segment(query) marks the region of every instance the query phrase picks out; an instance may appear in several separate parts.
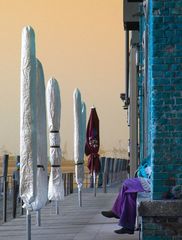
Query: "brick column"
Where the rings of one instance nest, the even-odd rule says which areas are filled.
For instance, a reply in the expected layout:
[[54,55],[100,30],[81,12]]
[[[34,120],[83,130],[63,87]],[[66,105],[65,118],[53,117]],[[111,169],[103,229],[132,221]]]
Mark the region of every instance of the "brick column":
[[151,59],[151,130],[152,153],[153,167],[153,199],[164,199],[168,198],[168,192],[172,186],[182,183],[181,175],[182,171],[182,14],[182,0],[171,1],[165,0],[157,1],[153,0],[152,2],[149,21],[150,26],[151,36],[149,35],[153,47],[149,51],[149,55]]
[[[150,102],[150,117],[149,121],[150,149],[153,170],[152,181],[152,209],[151,202],[146,203],[140,207],[140,214],[142,215],[143,239],[147,240],[151,239],[166,239],[164,240],[182,239],[182,229],[173,227],[169,229],[168,225],[173,226],[177,223],[182,224],[182,213],[180,209],[176,211],[176,203],[166,205],[172,209],[165,208],[166,214],[162,211],[163,207],[171,197],[170,192],[173,186],[182,184],[182,0],[148,0],[149,4],[148,9],[148,17],[147,22],[149,30],[149,47],[148,52],[149,62],[148,75],[149,87],[148,91]],[[153,209],[157,209],[155,216],[153,214]],[[144,213],[144,209],[147,210],[148,217]],[[181,199],[178,204],[177,206],[181,206]],[[165,221],[166,224],[162,224],[161,222]],[[175,200],[169,200],[173,202]],[[161,223],[163,227],[161,229]]]

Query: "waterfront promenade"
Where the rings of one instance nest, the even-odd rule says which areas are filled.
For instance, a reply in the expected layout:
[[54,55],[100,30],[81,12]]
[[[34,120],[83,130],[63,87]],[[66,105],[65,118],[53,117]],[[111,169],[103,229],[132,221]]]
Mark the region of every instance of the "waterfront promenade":
[[[32,214],[32,240],[123,240],[128,240],[126,239],[137,240],[138,238],[138,231],[133,235],[119,235],[112,232],[116,229],[121,228],[117,225],[118,221],[117,219],[108,219],[103,217],[100,213],[102,210],[106,210],[110,209],[118,191],[119,185],[116,186],[108,189],[109,193],[103,193],[101,188],[97,190],[97,195],[95,198],[92,189],[84,189],[83,196],[83,205],[81,209],[78,205],[77,193],[74,193],[65,197],[64,201],[60,202],[60,214],[55,216],[55,209],[53,204],[48,204],[42,211],[42,222],[41,227],[37,227],[35,223],[35,213]],[[0,240],[26,240],[26,217],[27,216],[23,215],[0,226]]]

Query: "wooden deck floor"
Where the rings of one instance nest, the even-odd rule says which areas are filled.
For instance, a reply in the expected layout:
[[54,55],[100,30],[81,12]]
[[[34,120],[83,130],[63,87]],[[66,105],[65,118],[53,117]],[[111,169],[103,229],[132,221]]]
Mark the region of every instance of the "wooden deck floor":
[[[40,228],[35,225],[35,213],[32,213],[32,240],[123,240],[128,240],[126,239],[137,240],[138,238],[138,231],[133,235],[119,235],[112,232],[116,229],[120,228],[117,224],[118,220],[105,218],[99,213],[103,210],[107,210],[110,209],[116,196],[118,188],[114,188],[108,193],[103,193],[99,189],[95,198],[92,191],[85,190],[83,193],[83,206],[81,209],[78,205],[77,193],[74,193],[66,197],[64,201],[60,203],[60,214],[55,216],[55,208],[52,204],[48,204],[42,211],[42,224]],[[26,219],[25,215],[24,215],[0,226],[0,240],[26,240]]]

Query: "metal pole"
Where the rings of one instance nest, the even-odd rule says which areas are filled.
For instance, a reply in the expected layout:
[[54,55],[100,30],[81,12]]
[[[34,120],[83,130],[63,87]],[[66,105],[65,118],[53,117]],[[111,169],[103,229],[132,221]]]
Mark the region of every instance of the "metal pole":
[[105,158],[104,172],[103,181],[103,192],[106,193],[107,178],[108,170],[108,158]]
[[63,174],[64,184],[64,196],[68,195],[66,193],[66,173]]
[[6,222],[7,218],[7,193],[8,181],[7,183],[8,167],[8,161],[9,155],[7,154],[6,153],[3,157],[3,181],[4,179],[3,184],[3,222]]
[[125,79],[126,83],[125,88],[126,88],[125,91],[125,104],[128,105],[129,103],[128,93],[129,87],[129,31],[127,31],[129,30],[125,31]]
[[67,195],[71,194],[70,193],[70,174],[68,172],[67,177]]
[[56,201],[56,215],[59,215],[59,203],[60,202]]
[[69,173],[67,173],[66,176],[66,187],[67,195],[69,195]]
[[66,173],[66,196],[69,195],[69,176],[68,178],[69,173]]
[[73,173],[70,173],[70,194],[73,193]]
[[29,210],[27,210],[26,215],[26,238],[27,240],[31,240],[31,214]]
[[108,192],[106,190],[106,184],[107,176],[105,172],[103,174],[103,193],[104,193]]
[[8,181],[4,180],[3,189],[3,222],[6,222],[7,220],[7,182]]
[[78,186],[78,193],[79,203],[79,207],[82,207],[82,190],[80,186]]
[[17,186],[16,181],[17,180],[13,179],[13,218],[16,218],[16,212],[17,198]]
[[96,174],[94,170],[93,174],[93,178],[94,186],[94,195],[96,198]]
[[41,225],[41,209],[39,209],[36,213],[36,224],[39,228]]
[[6,153],[3,157],[3,165],[2,170],[3,170],[2,174],[4,178],[6,178],[8,174],[8,163],[9,155],[7,154]]

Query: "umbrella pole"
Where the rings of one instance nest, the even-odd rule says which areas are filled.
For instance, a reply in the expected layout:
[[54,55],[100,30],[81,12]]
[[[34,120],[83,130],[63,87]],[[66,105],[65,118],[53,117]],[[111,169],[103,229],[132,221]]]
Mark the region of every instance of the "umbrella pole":
[[36,224],[39,228],[41,225],[41,209],[39,209],[36,213]]
[[56,203],[56,215],[59,215],[59,205],[57,200]]
[[79,203],[79,207],[82,207],[82,186],[78,185],[78,193]]
[[94,195],[96,198],[96,172],[94,170],[93,174],[93,178],[94,186]]
[[29,210],[27,208],[26,217],[26,227],[27,231],[26,232],[27,236],[27,240],[31,240],[31,214]]

